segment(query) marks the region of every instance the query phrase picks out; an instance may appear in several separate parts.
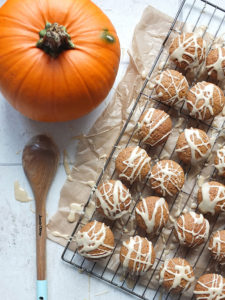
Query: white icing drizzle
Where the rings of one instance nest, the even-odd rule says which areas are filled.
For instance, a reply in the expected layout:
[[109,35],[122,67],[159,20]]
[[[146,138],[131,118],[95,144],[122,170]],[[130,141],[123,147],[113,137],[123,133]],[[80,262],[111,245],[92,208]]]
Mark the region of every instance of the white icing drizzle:
[[[175,229],[179,240],[181,245],[187,245],[190,247],[198,245],[203,241],[206,241],[208,237],[209,231],[209,224],[208,220],[204,218],[202,214],[197,214],[194,212],[190,212],[182,215],[178,218],[182,220],[181,224],[178,224],[178,222],[175,223]],[[187,228],[185,218],[188,214],[190,214],[193,220],[193,222],[188,224],[192,225],[188,227]],[[186,237],[187,233],[191,235],[191,240],[187,244]]]
[[[151,242],[146,239],[147,238],[142,238],[139,236],[133,236],[135,237],[130,237],[129,240],[123,242],[123,248],[124,246],[127,250],[127,254],[125,256],[122,254],[124,258],[123,265],[124,268],[127,269],[130,261],[133,261],[133,266],[132,264],[133,269],[131,270],[134,275],[134,273],[139,274],[143,274],[149,270],[152,265],[152,255],[154,250]],[[148,252],[144,253],[143,252],[143,241],[147,241],[148,245]]]
[[218,163],[214,165],[216,166],[214,167],[218,170],[218,174],[221,175],[223,175],[225,172],[225,147],[222,148],[218,150],[217,149],[216,155],[218,159]]
[[[159,198],[156,202],[152,213],[150,216],[148,209],[147,198],[143,198],[145,199],[142,199],[142,208],[141,210],[136,207],[136,213],[140,215],[144,221],[144,222],[146,226],[146,232],[148,233],[152,233],[154,230],[154,233],[159,234],[160,229],[165,225],[164,212],[165,210],[168,215],[169,213],[168,208],[167,208],[165,199],[163,198]],[[160,218],[159,220],[159,224],[156,228],[156,214],[159,212]]]
[[157,164],[157,171],[155,174],[151,173],[151,179],[154,179],[154,187],[151,188],[155,189],[160,188],[163,196],[167,194],[171,196],[174,194],[168,189],[169,182],[172,185],[179,191],[181,190],[183,184],[182,179],[183,175],[183,171],[181,167],[173,161],[168,160],[164,165],[165,160],[163,161],[159,161]]
[[96,196],[100,203],[99,207],[96,203],[97,208],[101,207],[103,209],[104,213],[109,219],[113,220],[117,219],[121,217],[128,212],[128,208],[130,207],[131,201],[131,196],[128,189],[123,185],[121,181],[117,180],[115,181],[107,181],[102,184],[100,188],[96,190]]
[[148,129],[148,133],[142,140],[142,142],[146,142],[148,144],[152,146],[154,146],[167,137],[171,132],[171,130],[167,131],[164,135],[155,141],[150,139],[152,135],[169,117],[169,115],[163,111],[157,110],[153,108],[149,108],[145,113],[144,117],[142,121],[138,123],[138,127],[140,130],[143,126],[147,128]]
[[199,82],[191,88],[189,92],[192,93],[195,97],[194,103],[188,99],[187,102],[190,106],[191,105],[190,115],[196,118],[201,120],[205,120],[206,116],[206,113],[209,112],[212,118],[214,115],[214,99],[213,95],[215,90],[217,91],[219,103],[221,110],[224,105],[223,100],[221,93],[221,90],[215,85],[214,84],[203,81]]
[[[225,240],[222,236],[221,234],[221,231],[218,231],[214,233],[210,241],[211,242],[212,240],[212,244],[211,248],[209,245],[208,249],[213,253],[213,257],[218,261],[221,261],[225,259],[225,250],[224,252],[225,246]],[[221,264],[225,264],[225,260],[224,262]],[[223,232],[224,234],[224,231],[222,231]]]
[[[215,213],[215,208],[218,207],[220,208],[220,211],[225,211],[225,186],[213,183],[207,182],[203,184],[201,190],[202,196],[202,200],[200,204],[199,205],[199,210],[203,213],[211,213],[213,216]],[[216,194],[214,191],[213,195],[213,198],[211,199],[210,193],[211,189],[216,189]]]
[[[188,84],[186,79],[181,73],[180,76],[179,76],[173,73],[172,74],[172,70],[168,69],[164,71],[159,75],[159,79],[155,79],[156,86],[155,87],[156,89],[160,87],[164,90],[163,94],[162,92],[158,93],[159,98],[160,97],[164,96],[163,101],[165,103],[168,105],[173,105],[182,102],[185,98],[185,92],[183,98],[181,95],[183,90],[185,90],[188,88]],[[167,84],[169,81],[169,86],[165,85],[165,80]],[[165,99],[165,94],[167,97],[167,99]],[[175,91],[172,94],[171,91]]]
[[[182,152],[188,149],[192,150],[191,151],[191,163],[193,164],[199,161],[206,159],[210,152],[211,146],[210,140],[208,139],[205,143],[202,137],[202,132],[197,129],[191,128],[189,129],[185,129],[184,132],[185,138],[187,143],[188,144],[184,146],[176,149],[176,152]],[[198,153],[199,157],[196,157],[196,153]]]
[[[122,173],[120,175],[119,173],[119,178],[127,180],[131,185],[134,181],[138,180],[140,181],[143,179],[142,176],[142,169],[147,165],[150,171],[150,163],[151,159],[147,154],[145,150],[137,146],[133,149],[133,150],[130,155],[127,159],[122,162],[125,166]],[[131,172],[130,176],[129,177],[126,173],[130,168]]]
[[194,293],[198,300],[205,300],[207,296],[207,299],[210,300],[220,300],[224,299],[225,291],[225,284],[224,280],[222,276],[218,274],[213,274],[212,273],[213,277],[210,281],[204,283],[200,280],[197,281],[197,284],[203,288],[197,291],[195,288]]
[[[76,241],[78,249],[79,254],[85,257],[93,259],[98,258],[102,258],[107,256],[111,254],[114,247],[108,244],[104,243],[106,237],[107,229],[108,227],[103,223],[98,222],[95,220],[88,231],[78,231],[76,235]],[[96,232],[95,233],[95,228],[97,224],[101,223],[101,225],[100,229]],[[92,253],[95,249],[97,253]]]
[[68,221],[72,223],[73,222],[75,222],[77,213],[79,215],[83,213],[84,204],[75,203],[71,203],[70,206],[70,210],[69,214],[67,218]]
[[[204,59],[205,57],[205,42],[203,39],[203,47],[201,47],[198,43],[199,36],[195,35],[197,34],[192,34],[188,37],[187,33],[182,33],[184,34],[177,36],[178,42],[178,47],[172,52],[170,56],[172,60],[177,60],[179,63],[184,62],[188,65],[184,69],[199,67],[199,66]],[[193,54],[189,51],[193,49],[194,49],[194,53]],[[191,58],[191,62],[186,58],[187,57]],[[183,37],[183,42],[181,38],[181,37]],[[200,56],[199,54],[200,51]]]
[[[219,47],[215,50],[217,50],[218,59],[213,63],[209,65],[206,64],[206,68],[209,75],[211,75],[213,71],[216,71],[217,75],[217,79],[219,80],[223,80],[225,77],[225,67],[222,66],[222,65],[225,61],[225,55],[223,55],[223,52],[221,47]],[[213,51],[214,53],[214,50]]]
[[[181,287],[184,291],[188,289],[193,281],[194,281],[193,271],[190,265],[189,264],[185,265],[185,260],[180,258],[178,258],[179,260],[179,264],[175,263],[173,259],[170,259],[166,260],[160,273],[160,284],[167,281],[172,281],[172,284],[169,290],[171,290],[170,291],[179,287]],[[168,266],[171,265],[172,262],[172,266]],[[181,284],[182,281],[182,286]]]

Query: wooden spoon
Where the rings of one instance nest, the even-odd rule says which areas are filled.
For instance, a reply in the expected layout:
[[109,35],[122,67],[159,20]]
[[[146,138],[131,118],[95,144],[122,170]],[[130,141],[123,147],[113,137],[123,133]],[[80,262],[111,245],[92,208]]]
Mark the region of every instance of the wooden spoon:
[[46,198],[57,169],[59,161],[59,151],[57,147],[51,139],[44,135],[39,135],[32,138],[24,148],[22,159],[24,171],[30,183],[34,194],[36,205],[36,240],[37,274],[37,300],[47,300],[47,292],[46,269]]

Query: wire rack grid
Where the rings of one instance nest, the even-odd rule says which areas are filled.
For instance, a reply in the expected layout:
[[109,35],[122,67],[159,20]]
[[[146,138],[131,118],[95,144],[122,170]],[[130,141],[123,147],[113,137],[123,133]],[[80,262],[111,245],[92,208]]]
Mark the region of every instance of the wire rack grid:
[[[162,70],[166,67],[169,57],[165,48],[173,31],[177,31],[176,26],[180,19],[184,20],[182,25],[179,30],[181,33],[193,14],[195,15],[195,22],[192,29],[193,33],[200,24],[205,24],[202,34],[203,38],[206,34],[206,30],[213,31],[213,38],[209,47],[208,52],[220,32],[225,20],[225,9],[219,7],[213,3],[203,0],[193,0],[191,3],[187,0],[182,0],[179,8],[151,68],[132,107],[124,126],[96,182],[95,188],[100,184],[104,177],[105,172],[113,160],[115,153],[140,102],[143,97],[147,99],[140,113],[139,117],[143,113],[150,103],[154,102],[154,107],[163,109],[167,112],[171,111],[171,107],[161,104],[154,96],[153,89],[148,95],[146,87],[151,80],[155,70],[159,64],[162,57],[166,54],[166,58],[163,62]],[[148,278],[144,285],[141,281],[140,277],[136,277],[130,287],[128,283],[128,272],[121,280],[121,265],[117,266],[114,272],[108,270],[112,257],[115,251],[120,245],[120,238],[117,238],[115,248],[112,255],[104,261],[103,266],[95,262],[91,262],[81,256],[75,251],[70,250],[70,246],[74,239],[75,234],[80,226],[82,217],[80,217],[62,254],[62,259],[73,266],[94,276],[117,288],[135,296],[140,299],[156,299],[162,291],[160,286],[154,291],[151,290],[151,282],[156,272],[164,261],[164,254],[165,248],[156,256],[156,261]],[[193,124],[197,127],[201,128],[208,132],[213,129],[217,138],[222,130],[213,126],[213,121],[209,122],[197,121],[190,117],[182,105],[179,109],[179,115],[184,116],[186,121],[185,126]],[[196,179],[191,188],[184,189],[180,192],[185,198],[181,211],[185,208],[190,200],[197,185]],[[135,209],[136,204],[143,194],[148,180],[148,178],[139,192],[131,213],[128,217],[125,225],[129,222]],[[205,243],[200,250],[195,260],[192,264],[194,268],[198,265],[201,255],[207,245]],[[126,143],[126,147],[130,144],[135,133],[136,126],[133,126],[133,129]],[[84,213],[95,194],[93,189],[84,208]],[[177,256],[181,251],[179,244],[173,253],[173,257]],[[171,200],[170,211],[172,210],[178,197],[177,196]],[[168,244],[172,237],[173,233],[173,228],[165,242],[165,246]],[[188,249],[181,253],[184,259],[191,253]],[[210,258],[201,273],[205,273],[211,262]],[[215,176],[215,170],[213,167],[210,173],[210,180]],[[173,296],[173,299],[181,299],[183,294]],[[186,176],[190,173],[190,168],[185,167]],[[154,246],[158,241],[158,236],[152,240]],[[163,145],[158,151],[158,157],[163,151]],[[211,227],[210,232],[212,232],[217,219],[217,217]],[[173,159],[175,147],[170,155],[170,159]],[[115,178],[115,169],[111,173],[111,178]],[[170,293],[166,293],[165,299],[170,299]],[[113,231],[114,222],[109,225]],[[197,80],[198,72],[195,80],[194,78],[193,83]],[[149,152],[150,150],[147,146],[146,151]],[[92,218],[96,217],[93,212]],[[136,235],[137,229],[134,232]],[[129,188],[132,190],[132,186]],[[213,147],[215,146],[215,141]]]

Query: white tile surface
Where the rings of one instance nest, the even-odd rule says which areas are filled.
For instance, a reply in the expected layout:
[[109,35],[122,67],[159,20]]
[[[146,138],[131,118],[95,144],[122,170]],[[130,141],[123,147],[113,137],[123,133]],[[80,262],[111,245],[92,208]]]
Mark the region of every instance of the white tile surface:
[[[47,133],[53,137],[61,150],[65,149],[69,150],[70,158],[74,162],[76,144],[71,137],[87,130],[91,125],[112,97],[111,92],[106,101],[90,114],[79,120],[57,124],[38,123],[27,119],[14,110],[3,98],[0,93],[0,139],[1,143],[0,152],[0,274],[1,281],[0,288],[1,298],[5,300],[28,300],[35,299],[35,279],[36,275],[35,262],[35,217],[29,206],[34,207],[34,203],[28,204],[15,201],[13,191],[13,182],[18,179],[20,183],[31,195],[31,191],[22,169],[21,162],[21,151],[29,138],[37,133]],[[105,284],[78,272],[61,261],[62,247],[48,240],[47,244],[49,295],[49,300],[95,300],[114,299],[120,297],[120,299],[131,299],[129,296],[114,289]],[[126,50],[130,45],[134,27],[140,18],[144,8],[150,4],[173,16],[177,9],[179,0],[94,0],[112,20],[118,32],[123,52],[119,73],[115,85],[118,83],[125,71],[128,61]],[[65,173],[61,164],[48,196],[47,209],[49,215],[53,214],[57,208],[60,190],[65,180]],[[105,291],[109,292],[101,296],[95,295]],[[0,6],[4,1],[0,0]],[[222,4],[222,0],[217,3]]]

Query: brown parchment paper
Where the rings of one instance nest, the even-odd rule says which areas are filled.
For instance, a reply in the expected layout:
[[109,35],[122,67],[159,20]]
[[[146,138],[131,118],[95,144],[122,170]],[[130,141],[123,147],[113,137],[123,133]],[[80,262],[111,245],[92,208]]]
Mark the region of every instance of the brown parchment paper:
[[[71,204],[75,203],[83,205],[87,202],[88,198],[109,154],[119,135],[147,75],[158,53],[162,43],[172,23],[173,19],[150,6],[145,9],[141,19],[134,33],[129,65],[125,75],[116,90],[113,99],[91,129],[88,135],[80,140],[77,149],[76,162],[61,191],[58,211],[50,220],[48,226],[48,237],[61,245],[65,246],[81,214],[76,214],[75,222],[71,223],[67,220]],[[188,166],[183,166],[188,175],[183,190],[176,199],[167,198],[170,208],[170,220],[159,238],[152,238],[157,256],[161,260],[156,260],[155,265],[140,281],[142,285],[146,284],[154,269],[157,269],[151,281],[150,288],[158,288],[158,270],[165,259],[175,255],[185,257],[195,268],[195,273],[197,278],[201,275],[209,259],[207,246],[203,245],[190,251],[178,245],[175,241],[172,231],[174,219],[179,216],[182,211],[196,209],[196,194],[198,187],[194,184],[198,175],[198,186],[210,176],[214,176],[213,155],[210,156],[206,164],[193,169]],[[130,140],[130,145],[137,145],[137,138],[132,133],[135,126],[147,101],[149,106],[156,106],[165,110],[171,115],[173,122],[173,131],[163,150],[160,146],[148,151],[154,164],[158,159],[168,158],[179,161],[173,151],[179,133],[186,127],[198,127],[208,132],[213,145],[212,153],[224,143],[224,130],[222,126],[225,119],[222,113],[214,119],[213,124],[214,128],[210,128],[207,124],[200,124],[196,121],[187,119],[186,113],[180,115],[176,109],[169,109],[162,105],[158,105],[154,98],[149,102],[147,96],[151,94],[153,78],[162,68],[168,54],[166,50],[162,55],[148,85],[144,92],[112,159],[103,176],[103,180],[108,178],[114,173],[114,162],[118,151]],[[122,241],[134,233],[144,235],[136,228],[133,214],[130,219],[126,216],[114,224],[113,230],[118,246],[108,266],[110,270],[115,271],[119,264],[119,247]],[[143,197],[151,194],[151,189],[148,185],[144,190],[142,184],[135,184],[131,189],[133,200],[132,210],[141,193]],[[87,223],[95,209],[94,196],[85,212],[81,224]],[[176,29],[172,32],[167,44],[167,50],[170,43],[182,24],[177,22]],[[223,228],[223,222],[224,216],[221,215],[212,229]],[[216,264],[210,263],[207,271],[222,272]],[[193,287],[182,296],[182,299],[190,299],[193,292]],[[95,212],[94,219],[103,220],[107,225],[112,225],[109,220],[104,220]],[[204,65],[200,73],[200,79],[205,79]],[[213,38],[207,33],[205,38],[208,42]],[[215,224],[215,218],[209,218],[210,224]],[[102,259],[99,264],[104,265],[108,259]],[[72,241],[70,249],[75,249],[76,245]],[[193,74],[188,74],[189,81],[193,80]],[[224,42],[217,39],[214,45]],[[199,27],[199,32],[205,29]],[[112,176],[116,179],[116,173]],[[191,196],[187,195],[192,191]]]

